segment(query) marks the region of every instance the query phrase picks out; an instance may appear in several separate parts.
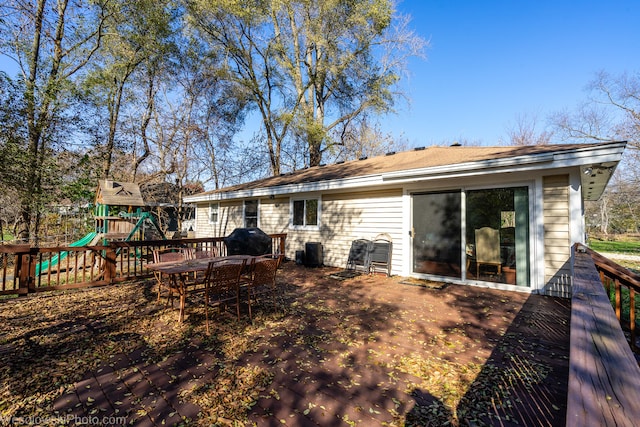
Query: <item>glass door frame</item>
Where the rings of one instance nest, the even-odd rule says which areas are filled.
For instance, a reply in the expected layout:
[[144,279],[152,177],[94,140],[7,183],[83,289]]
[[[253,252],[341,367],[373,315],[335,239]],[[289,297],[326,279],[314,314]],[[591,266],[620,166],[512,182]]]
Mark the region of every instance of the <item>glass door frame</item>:
[[[505,287],[509,289],[533,290],[535,287],[533,282],[536,269],[536,262],[534,258],[535,232],[536,227],[535,214],[536,203],[535,198],[535,192],[536,186],[534,181],[519,181],[504,183],[495,183],[488,185],[479,185],[432,189],[416,187],[406,191],[409,197],[409,223],[410,229],[409,248],[409,271],[411,276],[425,279],[442,280],[453,283],[474,283],[496,287]],[[468,277],[466,262],[461,262],[461,278],[457,278],[417,272],[415,271],[414,226],[414,197],[425,194],[460,192],[460,205],[461,236],[460,255],[462,260],[466,260],[467,198],[467,191],[517,188],[522,187],[527,188],[528,206],[528,215],[529,219],[526,242],[528,255],[527,269],[528,285],[524,286],[512,285],[501,282],[487,282]]]

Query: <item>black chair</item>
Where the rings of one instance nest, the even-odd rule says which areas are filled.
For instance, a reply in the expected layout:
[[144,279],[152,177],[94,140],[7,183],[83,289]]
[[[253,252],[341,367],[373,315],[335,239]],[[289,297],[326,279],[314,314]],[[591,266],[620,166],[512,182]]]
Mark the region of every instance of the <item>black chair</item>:
[[367,273],[369,272],[370,260],[369,255],[372,242],[366,239],[360,239],[352,241],[352,242],[348,257],[346,269],[354,271],[361,271]]

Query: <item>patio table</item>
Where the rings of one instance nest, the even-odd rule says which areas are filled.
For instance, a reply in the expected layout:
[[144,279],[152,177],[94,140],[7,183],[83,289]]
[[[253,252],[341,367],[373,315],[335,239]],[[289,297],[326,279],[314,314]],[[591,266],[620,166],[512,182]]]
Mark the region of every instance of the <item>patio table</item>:
[[231,255],[229,256],[219,256],[208,258],[164,262],[147,264],[148,270],[156,271],[168,276],[171,282],[173,289],[177,290],[180,298],[179,323],[183,322],[184,318],[185,306],[188,285],[187,284],[187,279],[190,274],[196,274],[205,272],[211,262],[232,263],[242,263],[244,260],[248,266],[256,256],[248,255]]

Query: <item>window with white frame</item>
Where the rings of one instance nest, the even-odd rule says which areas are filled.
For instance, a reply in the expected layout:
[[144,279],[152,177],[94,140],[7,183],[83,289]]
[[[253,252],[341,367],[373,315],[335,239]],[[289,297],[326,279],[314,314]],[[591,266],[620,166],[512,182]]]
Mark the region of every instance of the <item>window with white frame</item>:
[[246,228],[254,228],[258,227],[258,200],[245,200],[244,205],[244,222]]
[[319,208],[320,206],[319,199],[313,198],[315,199],[308,199],[292,200],[292,214],[291,223],[293,227],[317,227],[319,224]]
[[218,223],[219,219],[219,203],[210,203],[209,206],[209,223],[213,224]]

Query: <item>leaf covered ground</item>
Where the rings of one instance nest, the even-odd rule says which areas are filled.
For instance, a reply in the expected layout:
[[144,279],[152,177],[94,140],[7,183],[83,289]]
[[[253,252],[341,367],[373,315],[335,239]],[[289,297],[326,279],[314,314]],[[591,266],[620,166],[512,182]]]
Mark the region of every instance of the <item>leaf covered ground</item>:
[[[71,413],[93,415],[109,413],[129,425],[378,425],[401,426],[454,425],[564,425],[568,360],[568,302],[559,299],[450,284],[440,289],[400,284],[401,279],[367,275],[341,281],[330,278],[331,269],[309,269],[285,262],[277,280],[287,292],[282,308],[260,307],[252,325],[245,315],[240,322],[226,313],[215,318],[210,336],[206,334],[201,300],[196,295],[188,302],[188,319],[178,325],[176,311],[156,302],[155,286],[150,281],[0,300],[0,414],[5,420],[11,417],[53,417]],[[169,405],[165,412],[159,411],[160,401]]]

